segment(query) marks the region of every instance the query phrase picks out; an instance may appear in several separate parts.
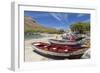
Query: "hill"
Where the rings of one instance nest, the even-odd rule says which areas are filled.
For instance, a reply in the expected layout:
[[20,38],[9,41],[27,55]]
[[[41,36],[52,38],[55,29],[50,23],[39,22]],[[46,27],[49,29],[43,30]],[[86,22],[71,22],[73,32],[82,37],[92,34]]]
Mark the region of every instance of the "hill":
[[60,33],[60,30],[55,29],[53,28],[49,28],[42,25],[36,22],[37,21],[31,18],[32,17],[25,16],[24,19],[24,32],[28,33],[26,32],[38,33],[36,32],[45,33]]

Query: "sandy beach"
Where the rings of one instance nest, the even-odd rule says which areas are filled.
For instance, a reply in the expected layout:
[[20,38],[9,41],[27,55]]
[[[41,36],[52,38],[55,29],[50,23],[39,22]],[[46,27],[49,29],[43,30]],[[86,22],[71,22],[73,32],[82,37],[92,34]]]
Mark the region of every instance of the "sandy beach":
[[[34,53],[34,48],[32,48],[32,43],[35,42],[47,42],[48,44],[48,39],[62,39],[61,36],[62,35],[53,34],[55,35],[48,35],[44,34],[42,34],[47,36],[45,37],[43,37],[35,39],[33,38],[29,39],[25,39],[24,43],[25,41],[25,62],[29,62],[38,61],[47,61],[45,60],[50,61],[55,59],[53,59],[42,56],[39,54],[35,52]],[[83,58],[88,58],[87,55],[84,55]],[[90,55],[90,53],[87,54]]]

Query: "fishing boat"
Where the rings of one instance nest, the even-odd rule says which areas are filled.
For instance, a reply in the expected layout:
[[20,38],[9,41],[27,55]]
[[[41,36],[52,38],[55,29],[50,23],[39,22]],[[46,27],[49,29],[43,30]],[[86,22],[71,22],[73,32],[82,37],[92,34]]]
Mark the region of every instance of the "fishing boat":
[[62,38],[61,40],[55,39],[48,39],[48,43],[42,42],[34,42],[33,41],[32,46],[36,52],[37,51],[40,55],[41,54],[44,56],[53,57],[57,58],[61,58],[65,59],[63,58],[73,59],[77,59],[81,58],[81,57],[88,48],[82,47],[83,42],[82,41],[83,38],[80,39],[80,37],[77,37],[71,34],[68,35],[70,36],[66,36],[67,38],[68,39],[64,39]]
[[72,40],[77,41],[81,40],[85,38],[85,35],[72,33],[73,32],[68,32],[70,33],[64,33],[61,37],[63,38],[61,39],[68,40]]
[[[70,33],[68,33],[67,35],[66,33],[66,37],[65,35],[61,40],[55,39],[51,39],[47,40],[52,44],[61,45],[71,45],[71,46],[75,45],[79,45],[83,44],[82,39],[83,41],[84,37],[78,35],[78,36],[74,34]],[[65,37],[67,38],[64,38]]]
[[81,45],[83,43],[82,40],[77,41],[73,40],[60,40],[52,39],[47,40],[52,44],[61,45],[68,45],[72,46],[77,45]]
[[77,59],[81,57],[87,49],[87,48],[82,49],[84,48],[82,47],[78,47],[77,45],[75,49],[74,47],[76,46],[73,47],[73,46],[62,45],[64,46],[60,45],[57,45],[53,44],[55,45],[48,43],[39,42],[35,42],[31,44],[33,45],[31,46],[35,49],[34,50],[43,55],[50,57],[61,58],[62,59],[66,58],[71,59]]

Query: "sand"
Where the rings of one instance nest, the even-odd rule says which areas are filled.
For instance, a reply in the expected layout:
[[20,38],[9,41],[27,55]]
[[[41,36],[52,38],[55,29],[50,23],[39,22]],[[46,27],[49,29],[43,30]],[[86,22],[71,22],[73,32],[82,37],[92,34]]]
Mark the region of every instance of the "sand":
[[[50,36],[49,34],[49,37],[40,38],[36,39],[28,39],[24,41],[25,43],[25,62],[32,62],[37,61],[35,62],[40,61],[50,61],[55,59],[48,58],[40,55],[35,52],[34,53],[34,48],[32,48],[32,43],[35,42],[48,42],[48,39],[61,39],[60,35],[58,35],[54,34],[56,35],[52,35]],[[87,58],[87,52],[86,51],[86,55],[83,56],[83,58]],[[88,54],[89,56],[90,54],[91,53]],[[47,34],[47,36],[48,36],[48,35]]]

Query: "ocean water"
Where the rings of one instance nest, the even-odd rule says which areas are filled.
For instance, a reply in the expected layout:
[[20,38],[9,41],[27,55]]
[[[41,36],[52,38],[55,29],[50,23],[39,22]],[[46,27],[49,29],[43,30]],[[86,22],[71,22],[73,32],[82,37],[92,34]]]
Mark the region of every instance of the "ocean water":
[[38,34],[33,34],[31,35],[24,35],[24,39],[26,40],[31,39],[36,39],[45,37],[45,36]]

